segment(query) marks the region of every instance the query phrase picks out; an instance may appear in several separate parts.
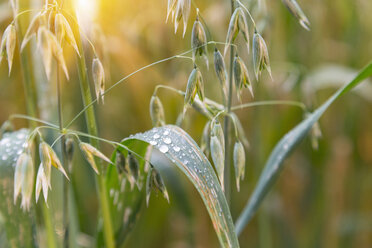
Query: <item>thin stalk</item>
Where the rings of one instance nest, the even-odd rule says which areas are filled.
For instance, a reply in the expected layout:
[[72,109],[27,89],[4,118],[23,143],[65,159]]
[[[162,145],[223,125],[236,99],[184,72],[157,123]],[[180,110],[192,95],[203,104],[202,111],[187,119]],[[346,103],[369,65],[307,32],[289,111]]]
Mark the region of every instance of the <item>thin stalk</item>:
[[[63,247],[68,248],[69,246],[69,214],[68,203],[69,191],[68,182],[66,177],[62,176],[63,178],[63,234]],[[61,99],[62,95],[60,77],[59,69],[59,65],[57,64],[56,72],[57,92],[58,109],[59,129],[62,134],[64,128],[63,125],[62,100]],[[61,138],[62,164],[65,169],[66,167],[65,165],[67,161],[67,154],[65,144],[65,137],[66,136],[62,135]],[[67,167],[67,175],[71,174],[69,172]]]
[[[105,247],[110,248],[114,248],[115,246],[114,233],[111,216],[106,186],[105,181],[105,175],[102,171],[102,164],[100,160],[96,160],[100,174],[96,175],[96,179],[98,188],[98,195],[102,212],[103,222],[103,230],[105,241]],[[84,107],[91,106],[93,101],[92,99],[91,92],[86,69],[86,63],[82,46],[79,29],[77,25],[73,25],[74,29],[75,37],[78,45],[80,56],[81,57],[77,56],[78,62],[78,69],[79,79],[81,91]],[[85,116],[88,133],[94,136],[98,136],[98,130],[96,121],[95,112],[93,107],[89,107],[85,109]],[[99,150],[99,142],[95,139],[90,139],[90,143]]]
[[[230,205],[231,185],[230,187],[231,181],[230,183],[231,171],[230,164],[231,160],[230,137],[230,118],[227,116],[225,116],[224,121],[224,128],[225,150],[225,154],[224,177],[224,182],[225,196],[228,203]],[[231,45],[230,50],[230,59],[229,78],[228,97],[226,105],[227,113],[228,115],[231,111],[232,100],[233,82],[233,64],[235,51],[235,47]],[[235,9],[234,0],[231,0],[231,11],[232,15]]]

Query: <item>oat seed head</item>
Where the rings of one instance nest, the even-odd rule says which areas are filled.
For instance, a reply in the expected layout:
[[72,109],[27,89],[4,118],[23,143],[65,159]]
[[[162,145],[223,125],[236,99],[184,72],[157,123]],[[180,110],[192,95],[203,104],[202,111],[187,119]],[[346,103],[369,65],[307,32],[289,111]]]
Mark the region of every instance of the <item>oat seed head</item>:
[[245,169],[245,152],[243,144],[238,140],[237,140],[234,145],[233,160],[234,161],[235,175],[237,190],[240,191],[240,180],[242,180],[244,179]]
[[154,95],[151,97],[150,104],[150,115],[152,122],[153,127],[157,127],[165,125],[165,117],[163,105],[160,100],[156,95]]
[[97,57],[93,59],[92,66],[92,75],[95,87],[95,90],[98,103],[101,99],[102,103],[104,103],[104,99],[105,83],[105,75],[103,66],[101,62],[98,57]]
[[307,30],[310,31],[310,23],[308,19],[304,13],[301,8],[296,1],[297,0],[282,0],[283,4],[287,7],[290,12],[299,22],[302,27]]

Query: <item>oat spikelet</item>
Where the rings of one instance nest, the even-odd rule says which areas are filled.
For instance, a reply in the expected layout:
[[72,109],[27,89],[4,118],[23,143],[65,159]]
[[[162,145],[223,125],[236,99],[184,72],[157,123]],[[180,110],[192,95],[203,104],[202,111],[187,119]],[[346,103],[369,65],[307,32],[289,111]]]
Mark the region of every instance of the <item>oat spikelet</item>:
[[25,160],[22,165],[22,173],[21,171],[22,177],[22,192],[21,190],[22,197],[21,208],[22,208],[27,211],[30,209],[31,205],[31,200],[33,191],[34,183],[34,167],[33,163],[32,158],[29,154],[26,154],[26,156]]
[[38,29],[38,46],[42,53],[42,56],[45,69],[48,80],[50,79],[51,70],[52,64],[52,58],[54,57],[56,60],[59,66],[61,66],[65,74],[67,79],[69,79],[69,77],[67,67],[64,59],[63,52],[63,51],[60,45],[57,40],[56,36],[50,31],[45,27],[43,26]]
[[21,47],[21,53],[25,47],[34,35],[36,35],[40,26],[45,25],[46,21],[46,13],[44,10],[43,12],[39,12],[31,21],[29,25],[25,35],[22,42]]
[[194,63],[195,63],[196,56],[202,56],[204,59],[206,63],[207,67],[209,67],[209,64],[207,54],[207,39],[205,31],[203,26],[199,19],[198,14],[197,16],[192,29],[191,44],[191,46],[193,50],[192,54]]
[[9,76],[11,72],[14,55],[16,44],[17,34],[15,26],[12,22],[4,31],[0,46],[0,64],[5,54],[8,60]]
[[271,68],[270,65],[268,50],[265,42],[261,35],[255,31],[253,39],[253,61],[255,74],[257,81],[261,73],[266,68],[272,80]]
[[226,38],[225,46],[224,51],[224,56],[226,56],[227,51],[230,45],[231,44],[233,43],[237,36],[239,31],[239,27],[238,23],[239,21],[240,9],[238,8],[236,8],[231,17]]
[[175,10],[177,1],[175,0],[168,0],[167,11],[166,23],[167,23],[170,15],[172,15],[172,21],[174,18]]
[[183,38],[185,35],[187,27],[187,23],[189,18],[191,7],[191,0],[178,0],[177,3],[177,5],[175,11],[174,23],[175,27],[175,33],[177,32],[178,26],[181,19],[183,20],[183,24],[184,28],[183,33]]
[[201,101],[204,101],[204,85],[202,75],[199,69],[195,66],[194,67],[194,68],[190,74],[187,85],[186,90],[184,101],[184,114],[188,105],[192,105],[195,99],[197,93]]
[[214,66],[217,77],[220,83],[221,89],[222,87],[223,96],[226,101],[228,93],[228,88],[227,84],[228,84],[227,80],[228,76],[227,77],[227,72],[223,56],[217,48],[215,48],[214,55]]
[[14,55],[16,45],[17,33],[15,25],[13,23],[9,25],[9,31],[7,35],[6,46],[6,50],[8,62],[9,74],[9,76],[11,72]]
[[308,19],[304,13],[301,8],[296,1],[297,0],[282,0],[283,3],[288,9],[291,13],[299,22],[301,26],[305,29],[309,31],[310,29],[310,23]]
[[105,78],[104,69],[102,64],[100,60],[97,57],[93,59],[92,66],[93,82],[94,80],[95,90],[98,103],[99,101],[100,99],[104,104],[104,100],[105,82]]
[[235,174],[237,190],[240,191],[240,180],[242,180],[244,179],[245,169],[245,152],[243,144],[239,141],[236,141],[234,147],[233,160],[234,162]]
[[169,204],[169,195],[166,188],[163,180],[160,174],[155,168],[151,167],[148,173],[146,184],[146,203],[148,207],[151,193],[152,189],[153,190],[160,192],[168,202]]
[[236,55],[234,61],[233,66],[233,70],[235,83],[238,99],[241,100],[241,91],[243,87],[248,88],[253,98],[254,96],[252,86],[249,76],[248,71],[244,63],[238,55]]
[[156,127],[165,125],[165,117],[163,105],[160,100],[156,95],[154,95],[151,97],[150,104],[150,114],[153,126]]
[[51,182],[50,184],[51,178],[51,169],[52,163],[50,153],[50,149],[48,144],[44,142],[41,142],[39,145],[40,160],[43,167],[43,172],[46,178],[49,188],[51,188]]
[[28,156],[26,153],[22,153],[17,160],[15,168],[14,181],[14,204],[16,204],[17,199],[20,193],[21,193],[22,185],[22,177],[23,177],[22,173],[24,165],[24,164],[28,162]]
[[42,189],[43,193],[45,202],[47,203],[48,193],[48,184],[46,176],[44,172],[44,166],[41,164],[40,164],[37,175],[36,179],[36,183],[35,194],[36,201],[37,203],[41,192]]
[[76,42],[75,37],[69,23],[68,22],[64,16],[60,13],[57,13],[55,17],[55,31],[57,38],[57,39],[61,45],[62,46],[64,40],[66,40],[74,49],[79,56],[80,56],[79,50]]
[[111,163],[111,161],[102,153],[96,148],[89,144],[84,142],[80,142],[79,146],[85,155],[87,160],[96,173],[99,174],[99,171],[97,167],[95,162],[94,157],[95,156],[107,162],[107,163]]

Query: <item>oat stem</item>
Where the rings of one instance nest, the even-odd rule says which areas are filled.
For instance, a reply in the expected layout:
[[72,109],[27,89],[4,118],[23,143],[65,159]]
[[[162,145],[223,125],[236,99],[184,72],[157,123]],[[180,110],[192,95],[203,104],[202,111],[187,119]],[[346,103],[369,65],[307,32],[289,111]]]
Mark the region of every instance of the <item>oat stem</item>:
[[230,109],[233,111],[249,107],[259,106],[272,105],[287,105],[296,106],[300,108],[304,111],[306,111],[307,110],[306,105],[300,102],[294,101],[275,100],[270,100],[268,101],[260,101],[251,103],[247,103],[235,106],[234,106]]
[[[77,56],[78,64],[78,69],[79,79],[82,97],[85,111],[85,117],[88,133],[94,136],[98,136],[98,130],[96,121],[95,112],[93,108],[89,108],[93,103],[92,99],[91,92],[86,69],[86,65],[82,43],[78,26],[73,24],[76,41],[79,49],[80,56],[81,57]],[[98,193],[103,221],[103,230],[105,242],[105,247],[110,248],[114,248],[115,246],[114,233],[110,210],[106,186],[105,181],[105,173],[100,173],[96,178],[98,189],[97,188]],[[99,150],[99,142],[94,139],[90,139],[90,143]],[[97,163],[99,171],[102,172],[102,164],[100,160],[97,160]]]
[[[63,224],[63,247],[68,248],[69,246],[69,211],[68,207],[69,189],[69,185],[66,177],[62,176],[63,178]],[[59,67],[58,63],[57,62],[56,71],[57,93],[58,109],[59,129],[62,134],[64,127],[63,126],[63,121],[62,102],[61,97],[62,97]],[[62,135],[61,140],[62,161],[61,161],[64,168],[66,168],[67,156],[67,154],[65,144],[65,137],[66,136]],[[70,173],[69,169],[67,167],[67,175],[71,174]]]
[[[225,116],[224,121],[224,128],[225,150],[225,154],[224,177],[224,182],[225,196],[228,204],[230,205],[230,200],[231,202],[230,196],[231,192],[230,181],[231,168],[230,167],[231,154],[230,143],[230,118],[227,116]],[[231,111],[232,100],[233,82],[233,64],[235,51],[235,47],[231,45],[230,50],[230,59],[229,78],[228,97],[227,102],[225,107],[228,115]],[[235,9],[234,2],[234,0],[230,0],[231,2],[231,13],[233,14]]]

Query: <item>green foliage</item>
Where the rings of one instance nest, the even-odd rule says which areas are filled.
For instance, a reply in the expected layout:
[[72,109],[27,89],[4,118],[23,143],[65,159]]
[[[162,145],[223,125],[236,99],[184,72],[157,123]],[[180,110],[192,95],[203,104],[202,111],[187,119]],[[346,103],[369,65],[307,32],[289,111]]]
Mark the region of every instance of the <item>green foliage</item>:
[[322,105],[310,115],[302,122],[289,132],[277,143],[270,156],[260,177],[256,187],[249,201],[238,220],[236,224],[236,232],[240,234],[247,223],[248,223],[266,195],[273,185],[283,167],[283,162],[298,145],[300,141],[302,141],[306,135],[332,103],[341,96],[355,87],[365,79],[372,75],[372,63],[367,66],[350,82],[336,92]]

